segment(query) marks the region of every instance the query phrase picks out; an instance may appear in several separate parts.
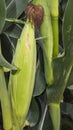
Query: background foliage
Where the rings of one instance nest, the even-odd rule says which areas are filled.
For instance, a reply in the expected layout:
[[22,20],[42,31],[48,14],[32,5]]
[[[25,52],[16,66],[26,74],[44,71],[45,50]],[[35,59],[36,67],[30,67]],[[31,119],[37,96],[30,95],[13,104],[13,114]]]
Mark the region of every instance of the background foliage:
[[[0,66],[6,66],[11,69],[14,67],[11,65],[11,61],[16,47],[17,40],[19,37],[23,27],[23,24],[17,24],[13,22],[9,22],[5,21],[5,17],[8,18],[17,18],[22,20],[26,20],[26,8],[27,4],[31,1],[27,0],[0,0],[0,6],[4,7],[0,11],[0,28],[1,32],[0,33],[2,49],[2,55],[0,55]],[[48,90],[47,91],[47,96],[46,93],[46,84],[43,71],[43,67],[42,52],[40,45],[42,41],[38,40],[37,39],[37,44],[38,58],[36,75],[35,86],[33,94],[33,96],[27,119],[30,125],[29,127],[24,128],[24,130],[51,130],[49,129],[53,130],[50,117],[49,114],[49,109],[46,104],[47,104]],[[61,103],[61,130],[73,130],[73,85],[73,68],[70,76],[64,94],[64,101],[65,102]],[[59,40],[60,46],[59,44],[60,51],[60,55],[64,53],[64,48],[68,53],[68,47],[67,49],[68,43],[67,35],[63,44],[63,41],[62,32],[66,35],[65,32],[66,32],[64,24],[68,27],[69,20],[72,21],[73,17],[73,13],[72,15],[73,10],[72,7],[70,11],[70,8],[72,5],[67,5],[68,1],[69,0],[59,0]],[[55,81],[57,81],[62,70],[62,65],[61,63],[63,59],[61,56],[61,58],[55,59],[53,62],[54,69]],[[8,84],[9,72],[5,72],[6,83]],[[2,130],[2,121],[1,108],[0,111],[0,127]],[[66,13],[67,13],[67,18],[68,18],[65,23],[63,24],[64,15],[66,19],[66,17],[65,13]],[[72,30],[69,35],[72,36],[73,30],[73,24],[72,26]],[[37,31],[36,34],[36,38],[40,36],[39,35]],[[73,42],[73,39],[71,38],[70,37],[70,42]],[[64,30],[62,31],[62,26],[64,26]],[[66,11],[65,10],[67,6],[68,6],[67,10]],[[2,58],[4,57],[6,60],[6,61]],[[68,58],[69,60],[69,57]]]

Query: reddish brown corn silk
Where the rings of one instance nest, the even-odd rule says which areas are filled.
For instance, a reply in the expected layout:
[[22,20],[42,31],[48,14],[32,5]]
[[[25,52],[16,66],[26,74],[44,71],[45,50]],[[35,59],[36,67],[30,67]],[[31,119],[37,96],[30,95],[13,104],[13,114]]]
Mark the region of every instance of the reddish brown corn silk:
[[27,7],[26,11],[26,15],[28,19],[32,21],[34,23],[35,27],[39,28],[42,23],[44,14],[44,10],[42,6],[38,5],[37,7],[37,5],[29,4]]

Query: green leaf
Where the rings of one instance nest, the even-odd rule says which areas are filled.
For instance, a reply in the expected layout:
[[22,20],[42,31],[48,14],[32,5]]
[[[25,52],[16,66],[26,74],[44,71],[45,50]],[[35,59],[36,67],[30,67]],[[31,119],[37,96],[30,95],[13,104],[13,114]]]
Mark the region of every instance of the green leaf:
[[65,103],[65,102],[61,104],[61,111],[62,115],[61,118],[62,120],[61,121],[62,125],[61,123],[62,127],[62,130],[66,130],[64,129],[68,130],[72,130],[73,128],[73,105],[69,103]]
[[54,74],[54,81],[58,81],[60,77],[61,72],[63,68],[62,69],[63,66],[64,56],[60,56],[62,57],[59,57],[53,60],[53,66],[54,70],[53,68]]
[[[0,67],[4,67],[9,69],[12,70],[17,70],[17,67],[16,67],[8,62],[2,55],[1,53],[0,56]],[[6,70],[6,69],[5,68],[5,70]]]
[[5,32],[8,36],[14,38],[18,39],[20,36],[22,29],[23,28],[19,25],[18,24],[14,25],[12,24]]
[[0,0],[0,34],[2,30],[5,22],[6,13],[5,0]]
[[73,55],[73,45],[71,42],[68,47],[68,52],[66,56],[64,56],[62,66],[61,65],[62,68],[59,79],[49,88],[47,88],[47,94],[48,102],[54,102],[58,103],[62,100],[63,96],[63,94],[67,85],[67,83],[69,79],[69,77],[71,73],[73,65],[73,59],[72,61]]
[[[66,55],[69,51],[69,44],[71,44],[72,42],[71,49],[73,45],[73,12],[72,14],[73,10],[73,5],[72,7],[73,3],[73,0],[69,0],[67,6],[65,10],[64,16],[63,29],[63,38],[65,49]],[[67,86],[72,85],[73,83],[73,77],[72,79],[73,75],[73,68],[70,76],[69,79]],[[72,49],[70,50],[73,51]]]
[[17,67],[9,63],[3,56],[1,52],[1,40],[0,43],[0,67],[3,67],[4,69],[4,67],[9,69],[12,70],[17,70]]
[[[48,107],[46,112],[45,119],[44,121],[42,130],[53,130],[53,127],[50,115],[49,111],[49,107]],[[37,129],[40,130],[42,129]]]
[[[63,68],[63,66],[64,56],[60,57],[59,57],[53,60],[53,64],[54,78],[54,85],[55,83],[56,82],[59,80],[61,73],[61,72]],[[69,77],[66,87],[70,88],[71,86],[72,84],[73,86],[73,67]]]
[[26,119],[29,123],[30,126],[33,126],[37,124],[39,117],[39,110],[38,105],[35,99],[33,98],[31,102],[31,103],[28,114]]
[[65,11],[63,21],[63,41],[65,49],[65,53],[67,54],[68,52],[68,48],[70,43],[73,43],[73,0],[68,0],[68,1]]
[[67,86],[67,87],[71,87],[69,86],[73,85],[73,67],[68,81]]
[[68,87],[69,90],[73,90],[73,85],[71,85],[69,86]]
[[3,56],[5,57],[7,61],[11,62],[12,61],[13,53],[15,51],[15,47],[14,44],[15,46],[14,42],[11,41],[11,38],[6,34],[8,33],[3,33],[1,37],[1,47]]
[[7,3],[6,6],[6,17],[9,18],[16,18],[16,4],[15,0],[11,0],[6,2]]
[[38,96],[43,93],[43,92],[45,89],[46,84],[45,80],[44,75],[41,68],[39,62],[38,64],[38,68],[37,66],[36,74],[35,85],[34,89],[33,96]]
[[[16,18],[16,4],[15,0],[6,0],[6,18]],[[13,23],[9,22],[6,22],[4,27],[3,30],[4,31]]]
[[15,0],[16,2],[16,16],[19,17],[22,13],[22,11],[23,13],[27,5],[29,0]]
[[10,0],[5,0],[6,6],[12,1]]
[[66,114],[70,116],[73,121],[73,104],[67,103],[66,104],[65,102],[61,104],[61,111]]

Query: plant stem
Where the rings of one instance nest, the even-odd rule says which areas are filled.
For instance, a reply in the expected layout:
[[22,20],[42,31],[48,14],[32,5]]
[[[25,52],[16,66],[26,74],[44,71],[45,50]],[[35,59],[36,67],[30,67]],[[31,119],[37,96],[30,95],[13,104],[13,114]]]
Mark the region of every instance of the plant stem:
[[51,15],[51,19],[53,32],[53,39],[54,43],[53,48],[53,57],[56,57],[58,55],[59,47],[59,42],[58,29],[58,12],[59,14],[58,7],[58,0],[47,0],[48,6],[50,9]]
[[48,38],[44,39],[43,40],[44,43],[42,47],[43,51],[44,63],[45,77],[46,81],[48,85],[51,84],[49,85],[53,84],[54,81],[53,70],[52,62],[53,58],[53,37],[52,26],[50,14],[50,9],[49,9],[47,4],[47,0],[33,0],[33,4],[36,5],[41,5],[43,7],[44,11],[44,17],[42,23],[40,27],[40,32],[42,37],[46,37],[45,36]]
[[49,112],[51,117],[53,128],[55,130],[60,130],[60,102],[59,104],[57,103],[50,103],[49,106]]
[[7,22],[11,22],[19,24],[25,24],[25,22],[24,21],[13,18],[6,18],[5,21]]
[[0,67],[0,96],[1,102],[2,112],[3,122],[3,126],[5,130],[9,130],[12,129],[12,125],[11,112],[9,99],[6,86],[4,75],[3,71]]

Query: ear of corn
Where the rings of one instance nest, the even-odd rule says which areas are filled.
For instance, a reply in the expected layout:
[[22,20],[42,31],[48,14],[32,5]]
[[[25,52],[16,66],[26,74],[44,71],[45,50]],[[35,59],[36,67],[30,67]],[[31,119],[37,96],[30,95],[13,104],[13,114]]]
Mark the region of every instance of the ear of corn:
[[33,4],[37,5],[41,5],[43,7],[44,11],[44,16],[42,24],[40,28],[40,32],[43,38],[44,37],[48,37],[42,41],[44,41],[43,45],[43,49],[44,63],[45,77],[47,84],[51,84],[50,85],[52,84],[54,80],[53,73],[52,61],[53,53],[53,37],[52,26],[51,22],[50,11],[47,4],[47,1],[43,0],[33,0]]
[[13,125],[15,125],[14,130],[17,130],[18,128],[22,128],[26,117],[27,115],[31,100],[33,91],[35,78],[36,62],[36,45],[35,41],[34,28],[33,24],[27,20],[27,21],[24,28],[23,29],[19,40],[18,41],[15,54],[13,58],[13,59],[12,63],[20,69],[16,74],[12,74],[12,73],[10,74],[9,85],[9,93],[11,101],[13,116],[13,120],[17,123]]
[[58,7],[58,0],[47,0],[48,6],[49,10],[50,8],[51,18],[52,25],[53,33],[53,43],[54,41],[53,50],[53,55],[54,59],[58,54],[59,48],[59,42],[58,29],[58,16],[59,12]]

